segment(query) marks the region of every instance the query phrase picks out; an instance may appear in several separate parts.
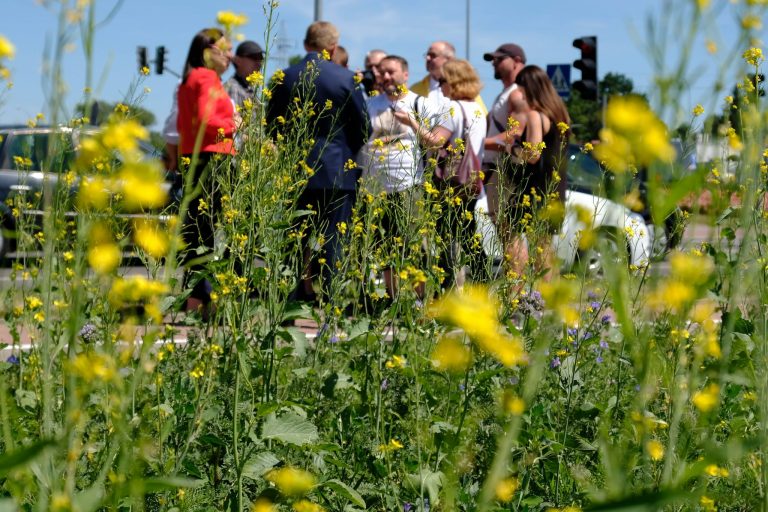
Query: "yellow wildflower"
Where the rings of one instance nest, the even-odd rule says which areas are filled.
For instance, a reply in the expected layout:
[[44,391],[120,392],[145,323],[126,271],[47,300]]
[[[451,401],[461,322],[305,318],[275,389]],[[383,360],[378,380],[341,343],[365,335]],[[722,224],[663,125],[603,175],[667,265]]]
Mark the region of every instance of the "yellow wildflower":
[[703,114],[704,113],[704,109],[702,105],[701,104],[697,104],[693,109],[692,114],[693,112],[693,116],[697,117]]
[[306,499],[302,499],[292,505],[293,509],[297,512],[324,512],[323,507]]
[[276,512],[277,508],[273,504],[272,502],[265,498],[262,497],[257,499],[254,503],[251,508],[251,512]]
[[133,162],[124,164],[118,176],[122,194],[124,207],[130,211],[138,211],[165,206],[167,200],[167,191],[163,188],[164,182],[163,172],[157,162]]
[[497,484],[495,488],[495,493],[496,499],[502,502],[508,502],[513,498],[514,494],[519,487],[519,483],[518,479],[513,477],[509,477],[501,480]]
[[87,258],[89,265],[93,268],[96,273],[104,275],[110,273],[116,269],[121,259],[121,253],[119,247],[114,243],[106,242],[108,243],[99,243],[90,247],[87,253]]
[[722,468],[714,464],[710,464],[705,467],[705,473],[710,476],[715,477],[722,477],[724,478],[729,476],[729,472],[726,468]]
[[705,512],[716,512],[717,508],[714,500],[706,496],[702,496],[699,501],[702,508]]
[[455,291],[446,295],[431,307],[429,312],[432,317],[463,329],[474,343],[478,345],[481,349],[491,354],[506,366],[511,367],[526,361],[526,356],[520,339],[504,334],[498,320],[498,304],[488,294],[487,290],[480,286],[465,286],[462,291]]
[[763,62],[764,58],[763,53],[761,48],[752,47],[745,51],[742,56],[749,65],[757,67]]
[[311,490],[315,484],[315,477],[310,473],[302,469],[288,466],[269,471],[264,477],[276,486],[282,494],[289,496],[302,496]]
[[656,440],[650,440],[645,444],[646,451],[651,459],[655,461],[659,461],[663,459],[664,453],[664,447],[660,441]]
[[671,161],[674,157],[674,150],[669,141],[666,127],[650,109],[645,101],[637,97],[613,97],[606,110],[606,126],[600,132],[601,143],[595,150],[595,156],[606,164],[608,168],[616,172],[624,172],[632,166],[647,166],[658,160]]
[[156,223],[146,220],[139,220],[134,223],[134,229],[133,236],[136,244],[154,258],[160,258],[166,255],[169,247],[169,242],[167,234],[159,228]]
[[223,26],[227,32],[231,31],[233,27],[236,27],[244,25],[248,22],[248,17],[244,14],[236,14],[231,11],[219,11],[217,14],[217,23]]
[[706,413],[712,410],[718,404],[720,387],[716,384],[712,383],[707,386],[704,390],[698,391],[693,395],[692,400],[693,404],[701,411]]
[[443,337],[437,344],[432,353],[431,359],[432,365],[438,369],[454,373],[462,373],[472,364],[472,355],[471,350],[454,337]]
[[13,59],[15,55],[15,48],[13,44],[6,38],[0,34],[0,59]]
[[407,364],[406,358],[402,356],[394,355],[385,362],[385,367],[389,369],[400,368],[404,368]]
[[246,79],[249,84],[253,86],[259,86],[263,84],[263,80],[264,78],[261,72],[257,70],[252,72]]

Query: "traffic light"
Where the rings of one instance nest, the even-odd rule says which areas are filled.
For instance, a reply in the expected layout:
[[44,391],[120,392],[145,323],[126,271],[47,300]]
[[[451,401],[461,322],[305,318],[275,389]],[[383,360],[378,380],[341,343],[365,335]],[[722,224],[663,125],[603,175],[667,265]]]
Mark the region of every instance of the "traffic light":
[[164,71],[165,67],[165,57],[166,51],[164,46],[160,46],[156,48],[155,69],[156,73],[161,75]]
[[142,46],[137,47],[138,68],[141,73],[143,68],[148,67],[147,47]]
[[578,91],[583,99],[597,101],[599,95],[598,86],[597,63],[597,36],[586,36],[573,40],[573,46],[581,51],[581,58],[573,62],[573,66],[581,71],[581,80],[577,81],[572,84],[572,88]]

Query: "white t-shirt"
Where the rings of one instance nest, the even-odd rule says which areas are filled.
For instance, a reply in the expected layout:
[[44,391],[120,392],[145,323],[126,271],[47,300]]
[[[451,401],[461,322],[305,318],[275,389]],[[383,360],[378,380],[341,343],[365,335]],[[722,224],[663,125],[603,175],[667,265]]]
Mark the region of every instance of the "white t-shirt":
[[452,100],[448,106],[448,110],[444,114],[440,116],[438,121],[439,125],[449,130],[452,133],[449,140],[451,144],[457,138],[463,138],[464,117],[462,113],[462,107],[468,118],[466,121],[469,128],[469,135],[472,146],[479,159],[482,161],[484,153],[483,144],[487,132],[486,119],[483,110],[476,101],[468,101],[462,100],[458,101]]
[[[498,126],[503,127],[506,131],[509,115],[509,96],[518,86],[513,83],[502,91],[496,98],[489,112],[488,132],[487,136],[492,137],[502,132]],[[500,152],[488,149],[484,154],[483,163],[495,164]]]
[[423,182],[423,167],[421,153],[414,130],[396,119],[393,114],[394,110],[412,112],[424,109],[424,101],[410,90],[405,96],[397,100],[390,100],[386,94],[380,94],[369,99],[367,105],[372,130],[368,141],[358,155],[358,163],[363,169],[363,175],[372,179],[388,193],[402,191]]

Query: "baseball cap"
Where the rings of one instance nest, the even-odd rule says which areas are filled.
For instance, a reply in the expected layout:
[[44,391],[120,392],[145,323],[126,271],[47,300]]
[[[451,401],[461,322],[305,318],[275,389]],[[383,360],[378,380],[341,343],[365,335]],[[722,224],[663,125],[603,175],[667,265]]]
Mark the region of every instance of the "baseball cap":
[[526,62],[526,58],[524,50],[519,45],[512,43],[505,43],[500,46],[493,52],[489,53],[485,53],[483,57],[485,61],[490,61],[495,58],[504,56],[513,57],[519,57],[524,65]]
[[243,57],[257,59],[263,59],[263,50],[259,44],[255,42],[250,40],[246,40],[238,45],[235,55],[239,57]]

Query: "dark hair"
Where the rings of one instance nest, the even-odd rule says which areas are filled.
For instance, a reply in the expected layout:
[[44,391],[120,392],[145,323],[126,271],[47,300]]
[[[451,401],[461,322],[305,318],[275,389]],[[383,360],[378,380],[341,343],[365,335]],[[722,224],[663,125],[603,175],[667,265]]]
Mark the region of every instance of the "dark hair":
[[567,108],[555,89],[546,72],[539,67],[534,65],[527,65],[518,74],[515,80],[516,84],[524,89],[526,100],[530,108],[546,115],[555,125],[560,122],[570,125],[570,120]]
[[183,82],[185,82],[190,71],[195,68],[203,67],[207,67],[204,58],[204,51],[225,36],[224,32],[217,28],[206,28],[197,33],[193,38],[190,47],[186,61],[183,74]]
[[406,59],[400,56],[396,55],[386,55],[386,56],[382,58],[379,64],[384,61],[387,60],[392,60],[396,61],[400,64],[403,71],[408,71],[408,63]]

